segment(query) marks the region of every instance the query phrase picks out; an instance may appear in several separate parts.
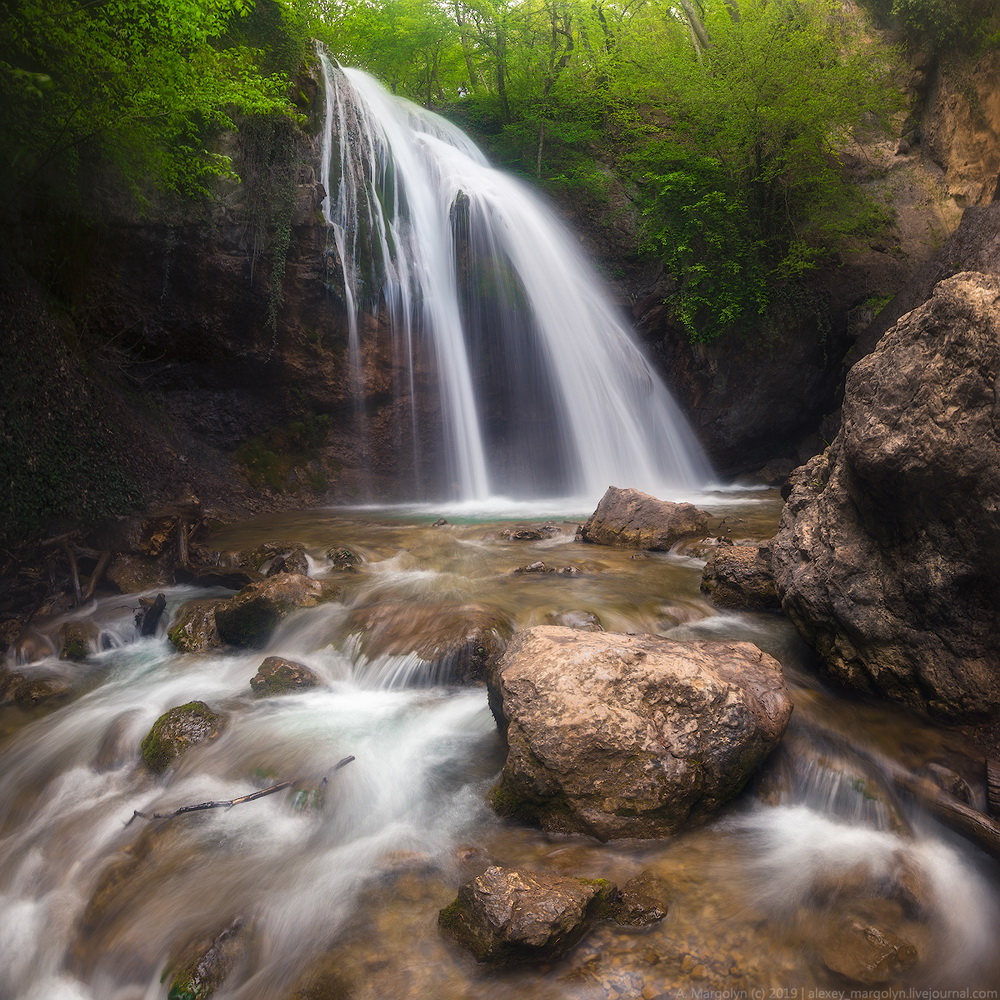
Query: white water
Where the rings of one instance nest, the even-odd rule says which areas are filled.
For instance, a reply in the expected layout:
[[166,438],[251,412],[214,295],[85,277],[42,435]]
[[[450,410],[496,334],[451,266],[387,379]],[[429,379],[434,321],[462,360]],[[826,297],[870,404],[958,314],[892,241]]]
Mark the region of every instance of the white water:
[[[1000,923],[994,866],[910,808],[899,832],[864,792],[856,762],[840,763],[824,745],[808,753],[789,746],[795,771],[780,805],[766,807],[745,798],[742,809],[703,829],[660,841],[600,844],[585,837],[552,836],[497,820],[485,797],[502,763],[502,746],[482,688],[444,688],[412,656],[366,658],[349,626],[351,612],[376,604],[480,602],[499,608],[518,629],[544,621],[546,612],[588,607],[614,630],[752,640],[794,665],[785,623],[773,616],[718,615],[698,596],[699,565],[665,553],[634,562],[626,551],[577,544],[571,529],[537,542],[505,542],[500,524],[432,526],[373,511],[368,519],[287,513],[258,530],[288,538],[300,532],[318,567],[331,547],[347,546],[365,557],[358,571],[342,575],[343,599],[286,618],[264,651],[178,655],[162,633],[180,603],[200,593],[173,587],[159,637],[139,638],[132,618],[135,596],[106,597],[79,611],[118,644],[73,666],[48,658],[21,671],[76,672],[75,697],[38,720],[21,719],[0,744],[0,1000],[165,1000],[167,987],[161,977],[187,941],[244,919],[252,935],[250,951],[215,1000],[291,1000],[297,980],[317,967],[328,950],[357,989],[356,1000],[597,1000],[698,989],[823,988],[830,982],[815,951],[840,920],[839,905],[816,893],[866,872],[875,893],[903,861],[926,887],[923,914],[903,927],[920,949],[920,964],[891,985],[957,988],[990,984]],[[437,914],[463,883],[491,863],[623,882],[643,869],[677,882],[669,920],[644,930],[603,925],[554,968],[496,976],[447,943],[436,927]],[[139,743],[161,711],[200,698],[230,719],[218,741],[192,749],[171,773],[155,779],[139,763]],[[206,800],[227,800],[288,777],[313,789],[329,774],[323,807],[304,811],[291,790],[231,808],[125,825],[134,810],[165,812]],[[260,701],[251,697],[248,680],[269,653],[300,661],[318,674],[317,688]],[[859,705],[839,743],[863,745],[882,717]],[[539,559],[586,567],[575,577],[512,574],[513,567]],[[723,972],[706,981],[680,967],[677,952],[719,957]],[[108,874],[125,863],[124,875],[97,911],[87,912]],[[701,620],[673,630],[667,620],[680,609]],[[796,719],[816,710],[797,688]],[[910,721],[902,739],[919,745],[926,737]],[[730,514],[754,517],[756,497]],[[594,985],[596,954],[608,989]],[[344,769],[330,770],[347,754],[357,759]],[[58,617],[44,632],[54,646]]]
[[[321,178],[327,194],[323,207],[340,260],[348,315],[355,390],[361,393],[364,348],[359,331],[359,312],[385,309],[392,330],[394,360],[405,373],[395,391],[411,404],[403,460],[416,470],[420,495],[479,501],[501,494],[518,499],[569,496],[599,497],[609,485],[632,486],[665,498],[703,486],[711,479],[711,468],[673,399],[637,345],[595,273],[551,211],[524,184],[490,167],[469,138],[443,118],[394,96],[364,72],[337,67],[322,53],[326,102]],[[439,412],[441,441],[428,445],[423,425],[428,413],[418,398],[422,390],[437,394],[431,410]],[[427,389],[418,385],[427,366],[432,372]]]

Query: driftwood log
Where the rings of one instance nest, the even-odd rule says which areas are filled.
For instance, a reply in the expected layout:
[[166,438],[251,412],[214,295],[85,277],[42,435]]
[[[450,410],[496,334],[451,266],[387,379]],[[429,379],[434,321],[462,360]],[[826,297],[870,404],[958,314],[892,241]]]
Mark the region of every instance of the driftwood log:
[[[137,817],[148,820],[170,819],[183,814],[219,808],[227,809],[239,804],[253,801],[275,793],[290,787],[296,783],[296,779],[279,782],[266,788],[228,800],[215,800],[184,806],[167,813],[145,813],[136,809],[131,817],[124,825],[129,826]],[[331,770],[338,770],[356,759],[353,755],[342,759]],[[328,778],[324,777],[322,784],[326,784]]]

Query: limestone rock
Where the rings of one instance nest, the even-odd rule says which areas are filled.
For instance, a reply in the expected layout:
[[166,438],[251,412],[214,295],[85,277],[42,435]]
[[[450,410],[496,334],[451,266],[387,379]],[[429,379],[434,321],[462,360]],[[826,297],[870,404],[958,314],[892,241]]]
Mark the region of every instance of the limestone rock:
[[339,595],[339,588],[334,584],[315,580],[300,574],[282,573],[265,580],[248,585],[233,598],[216,608],[215,618],[219,634],[224,642],[237,647],[259,648],[265,645],[277,624],[295,610],[315,606],[334,599]]
[[459,889],[457,900],[440,912],[439,923],[443,931],[469,950],[478,961],[502,966],[555,958],[564,953],[578,941],[597,918],[606,915],[613,886],[601,880],[586,880],[544,873],[529,873],[493,866]]
[[677,642],[656,637],[539,626],[516,634],[490,680],[491,703],[507,728],[508,757],[491,799],[500,814],[539,822],[547,830],[586,832],[599,838],[664,836],[708,816],[738,793],[757,766],[780,741],[792,709],[778,662],[749,643],[738,642]]
[[168,631],[168,637],[173,645],[181,652],[199,652],[222,647],[224,644],[216,626],[215,614],[216,609],[226,603],[225,599],[191,600],[179,608],[173,623]]
[[928,302],[904,317],[848,375],[842,428],[829,449],[795,472],[771,560],[784,610],[822,657],[827,670],[843,683],[949,717],[973,717],[1000,709],[1000,623],[995,612],[1000,580],[1000,424],[995,387],[1000,374],[1000,278],[967,272],[941,282]]
[[307,666],[276,656],[270,656],[263,661],[254,677],[250,681],[250,686],[256,698],[290,693],[314,687],[319,683],[316,676]]
[[581,529],[580,537],[583,541],[599,544],[650,550],[669,550],[679,539],[708,532],[709,515],[690,504],[663,501],[634,489],[623,489],[613,486],[608,488],[594,512]]
[[496,609],[480,604],[455,604],[442,602],[433,604],[393,603],[366,606],[354,610],[348,620],[348,632],[359,635],[361,652],[369,658],[414,654],[428,664],[428,674],[441,681],[463,683],[481,681],[503,653],[512,631],[509,621]]
[[743,545],[720,545],[714,549],[704,568],[701,588],[716,605],[730,609],[759,611],[780,609],[780,604],[771,570],[769,546]]
[[225,719],[203,702],[196,701],[172,708],[158,718],[141,744],[142,758],[148,769],[154,773],[167,771],[181,755],[196,744],[217,739],[225,725]]

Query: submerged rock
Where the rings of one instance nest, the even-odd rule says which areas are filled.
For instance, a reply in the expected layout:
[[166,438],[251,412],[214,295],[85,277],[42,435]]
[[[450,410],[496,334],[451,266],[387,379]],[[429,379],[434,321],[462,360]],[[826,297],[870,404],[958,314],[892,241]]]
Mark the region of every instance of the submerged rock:
[[555,612],[549,612],[546,616],[547,624],[572,628],[584,631],[605,631],[599,616],[594,612],[587,610],[574,610]]
[[615,895],[611,911],[614,918],[618,923],[628,926],[647,926],[663,919],[668,913],[668,901],[672,892],[670,885],[666,880],[650,872],[643,872],[628,881]]
[[792,708],[778,662],[746,642],[678,642],[647,635],[636,636],[543,626],[517,633],[490,679],[491,703],[507,729],[508,757],[491,799],[499,814],[538,822],[547,830],[584,832],[605,840],[617,837],[656,837],[671,834],[690,822],[702,820],[735,796],[782,736]]
[[297,609],[315,606],[334,599],[339,595],[339,586],[325,581],[317,581],[301,574],[283,573],[262,581],[250,584],[234,597],[215,608],[215,619],[219,634],[223,641],[236,647],[257,648],[265,645],[279,622]]
[[167,996],[168,1000],[206,1000],[216,994],[249,946],[243,919],[238,918],[217,934],[191,942],[174,963]]
[[302,664],[276,656],[269,656],[262,662],[257,672],[250,681],[250,686],[255,697],[259,698],[290,693],[314,687],[318,684],[318,679],[314,672]]
[[172,708],[158,718],[141,744],[140,748],[143,761],[148,769],[154,773],[161,773],[169,769],[179,757],[196,744],[217,739],[225,725],[224,717],[216,713],[204,702],[194,701],[183,705]]
[[634,489],[624,489],[612,486],[608,488],[594,512],[580,530],[580,538],[585,542],[622,547],[667,551],[682,538],[704,534],[708,529],[710,515],[690,504],[663,501]]
[[577,943],[595,921],[609,914],[614,887],[604,880],[589,880],[544,873],[529,873],[493,866],[460,888],[456,900],[440,912],[439,925],[444,932],[470,951],[479,962],[503,966],[556,958]]
[[828,672],[843,683],[948,717],[975,717],[1000,709],[1000,622],[995,611],[1000,584],[1000,417],[995,388],[1000,378],[1000,277],[964,272],[939,284],[930,300],[901,319],[881,340],[874,352],[854,366],[847,379],[842,428],[829,449],[795,473],[771,559],[784,610],[821,656]]
[[918,955],[915,948],[900,937],[858,917],[847,920],[821,948],[822,960],[827,969],[852,983],[871,986],[889,982],[916,963]]
[[781,609],[771,569],[771,554],[769,546],[744,545],[721,545],[714,549],[703,571],[701,590],[708,595],[714,604],[728,609],[759,611]]
[[513,629],[507,618],[494,608],[474,603],[450,604],[387,603],[354,609],[348,620],[348,631],[359,636],[360,650],[368,658],[413,654],[428,664],[428,673],[440,681],[458,683],[482,681],[502,655]]

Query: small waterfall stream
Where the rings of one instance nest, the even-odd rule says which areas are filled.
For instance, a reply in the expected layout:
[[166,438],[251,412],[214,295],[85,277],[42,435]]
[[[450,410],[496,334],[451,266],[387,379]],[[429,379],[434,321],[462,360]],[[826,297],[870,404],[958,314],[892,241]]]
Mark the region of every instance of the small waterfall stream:
[[[392,338],[392,356],[405,374],[395,392],[409,402],[409,428],[399,429],[401,466],[413,466],[428,495],[477,501],[494,495],[518,497],[598,496],[613,482],[665,496],[704,485],[712,476],[708,463],[671,396],[627,329],[596,274],[550,210],[526,186],[490,167],[470,139],[443,118],[392,95],[362,71],[340,68],[321,52],[326,99],[321,178],[328,195],[323,205],[342,270],[355,387],[360,393],[364,380],[359,311],[384,311]],[[443,448],[439,463],[422,421],[440,419]]]

